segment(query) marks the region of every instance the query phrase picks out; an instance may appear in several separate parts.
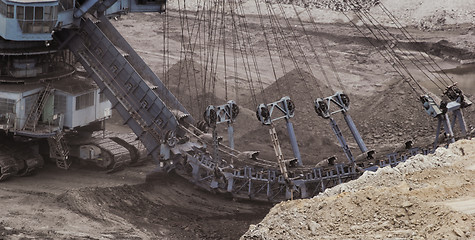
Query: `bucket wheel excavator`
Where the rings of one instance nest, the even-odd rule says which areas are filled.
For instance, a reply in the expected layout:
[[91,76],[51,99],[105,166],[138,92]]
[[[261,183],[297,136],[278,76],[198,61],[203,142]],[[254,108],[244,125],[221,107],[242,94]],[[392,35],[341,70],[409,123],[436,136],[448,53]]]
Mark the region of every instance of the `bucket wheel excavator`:
[[[329,121],[350,163],[323,167],[304,166],[291,120],[297,108],[288,96],[278,101],[259,105],[256,113],[259,121],[268,128],[278,161],[270,161],[259,158],[256,152],[244,152],[234,149],[233,123],[239,112],[237,105],[233,100],[219,106],[209,106],[204,113],[205,122],[197,122],[146,64],[109,21],[108,16],[126,11],[165,11],[167,1],[115,0],[40,0],[36,1],[0,0],[0,18],[8,26],[0,29],[2,51],[0,61],[0,131],[7,144],[0,145],[0,181],[14,175],[25,175],[42,166],[43,160],[38,157],[46,145],[47,157],[55,160],[58,167],[68,169],[73,158],[91,162],[102,168],[113,171],[138,162],[149,155],[156,163],[156,172],[175,172],[197,186],[209,191],[227,193],[235,198],[276,202],[288,199],[312,197],[328,188],[356,178],[362,173],[331,114],[341,112],[365,158],[371,158],[373,153],[365,145],[348,113],[349,99],[346,94],[340,93],[314,101],[317,114]],[[113,108],[132,131],[133,135],[119,135],[103,131],[103,120],[110,117]],[[293,159],[284,159],[274,124],[280,119],[285,119],[293,153]],[[456,87],[452,86],[445,94],[453,101],[447,104],[447,111],[455,111],[471,104]],[[215,128],[221,123],[228,123],[230,147],[220,144]],[[430,98],[421,98],[426,109],[437,116],[446,111],[433,104]],[[31,149],[32,154],[19,154],[18,145],[24,145]],[[206,137],[204,124],[213,129],[212,138]],[[337,104],[338,110],[330,111],[330,104]],[[461,113],[455,116],[461,120]],[[452,106],[455,101],[459,106]]]

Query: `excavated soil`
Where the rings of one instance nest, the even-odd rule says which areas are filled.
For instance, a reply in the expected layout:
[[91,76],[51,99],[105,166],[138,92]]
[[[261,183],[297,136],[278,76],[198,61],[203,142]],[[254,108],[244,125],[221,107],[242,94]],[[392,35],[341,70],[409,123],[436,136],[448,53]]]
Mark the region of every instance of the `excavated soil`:
[[475,172],[473,168],[475,161],[475,142],[464,140],[451,145],[448,149],[440,148],[432,155],[426,156],[418,155],[410,159],[394,168],[386,167],[374,172],[367,172],[360,178],[351,182],[339,185],[311,199],[284,202],[275,206],[264,219],[261,223],[251,226],[249,230],[241,239],[473,239],[475,227],[475,217],[474,213],[475,201]]
[[[0,184],[0,238],[13,239],[237,239],[251,227],[243,239],[258,239],[463,239],[473,238],[474,226],[473,187],[475,150],[472,142],[462,141],[446,149],[439,149],[434,157],[417,156],[396,169],[384,168],[375,173],[367,173],[359,180],[331,189],[314,199],[285,202],[276,206],[260,224],[272,206],[246,202],[236,202],[226,196],[202,192],[177,176],[163,176],[151,182],[145,182],[146,176],[155,166],[151,163],[110,174],[75,166],[67,172],[48,164],[32,177],[14,178]],[[297,1],[298,5],[312,3],[311,14],[319,24],[316,31],[309,22],[304,22],[311,41],[317,43],[321,36],[327,45],[342,82],[326,81],[315,58],[308,54],[310,69],[302,65],[297,69],[286,52],[275,73],[270,69],[267,48],[254,0],[243,1],[243,10],[238,19],[246,21],[260,71],[261,82],[253,72],[254,86],[250,87],[243,66],[233,67],[231,26],[227,31],[227,67],[222,59],[212,64],[199,58],[199,53],[210,49],[209,43],[198,42],[193,52],[181,45],[183,23],[177,10],[183,8],[183,1],[170,1],[168,14],[134,13],[123,16],[113,23],[117,28],[197,120],[201,120],[204,109],[210,104],[220,105],[233,98],[242,108],[234,126],[236,147],[242,150],[260,150],[262,158],[275,159],[267,128],[256,121],[255,110],[257,104],[276,101],[285,95],[290,96],[297,106],[293,121],[304,163],[311,166],[335,154],[341,162],[346,161],[327,120],[318,117],[313,108],[313,100],[343,90],[351,98],[350,113],[368,147],[375,150],[381,159],[408,140],[414,140],[416,146],[425,147],[433,141],[435,122],[424,113],[418,98],[360,33],[352,27],[340,12],[331,11],[339,1]],[[409,50],[421,49],[431,54],[472,100],[475,93],[473,62],[475,50],[474,11],[469,1],[405,1],[383,0],[384,4],[420,43],[416,46],[403,42],[398,44]],[[305,10],[284,5],[285,16],[295,18],[290,22],[307,55],[310,51],[296,16],[308,21]],[[285,157],[290,158],[292,154],[284,122],[278,122],[276,126]],[[391,32],[397,32],[378,6],[370,10]],[[115,115],[107,124],[108,129],[117,132],[129,132]],[[341,117],[336,118],[353,151],[357,153],[358,149]],[[190,19],[203,8],[203,1],[186,2]],[[474,129],[475,111],[472,107],[464,111],[469,128]],[[169,17],[167,44],[163,45],[164,17]],[[440,95],[430,82],[422,82],[422,86]],[[287,26],[284,30],[292,46],[297,45],[291,38],[291,31]],[[226,126],[217,129],[227,143]],[[283,13],[274,5],[277,16],[283,23]],[[323,60],[323,67],[331,74],[329,62]],[[374,1],[362,1],[371,6]],[[297,54],[300,61],[305,57]]]

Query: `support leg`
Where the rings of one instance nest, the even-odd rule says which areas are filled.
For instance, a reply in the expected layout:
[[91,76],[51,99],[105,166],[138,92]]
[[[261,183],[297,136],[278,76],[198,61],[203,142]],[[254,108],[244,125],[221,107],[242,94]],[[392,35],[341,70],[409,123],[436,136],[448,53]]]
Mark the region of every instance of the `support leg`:
[[443,121],[444,125],[444,128],[448,136],[448,144],[453,143],[455,142],[453,130],[451,126],[450,120],[448,116],[448,114],[445,114]]
[[228,137],[229,145],[231,149],[234,149],[234,132],[233,125],[230,123],[228,123]]
[[280,169],[280,170],[286,181],[288,180],[288,174],[287,169],[283,155],[281,149],[279,140],[276,132],[275,127],[272,126],[269,130],[270,135],[273,143],[273,145]]
[[444,117],[440,115],[438,117],[438,123],[436,131],[436,135],[433,148],[433,151],[435,151],[438,145],[439,139],[442,123],[444,121],[443,119]]
[[346,142],[336,122],[333,118],[330,118],[331,127],[336,135],[339,142],[344,151],[346,156],[350,163],[354,164],[354,158]]
[[343,112],[344,118],[349,128],[359,147],[362,153],[364,153],[368,152],[368,149],[365,144],[350,115],[349,115],[345,112]]
[[212,133],[213,137],[213,157],[215,161],[218,161],[219,159],[219,144],[218,140],[216,127],[213,127]]
[[287,121],[287,128],[290,139],[291,144],[294,156],[298,161],[298,165],[300,166],[304,166],[303,165],[297,141],[294,130],[293,125],[288,119]]
[[463,116],[463,113],[461,109],[459,109],[454,111],[454,115],[458,118],[459,124],[461,128],[462,136],[464,139],[467,135],[467,129],[465,120]]

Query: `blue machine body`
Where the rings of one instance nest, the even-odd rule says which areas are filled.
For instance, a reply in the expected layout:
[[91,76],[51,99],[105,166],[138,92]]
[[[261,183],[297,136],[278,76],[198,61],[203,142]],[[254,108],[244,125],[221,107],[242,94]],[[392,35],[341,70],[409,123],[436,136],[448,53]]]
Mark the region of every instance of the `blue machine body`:
[[0,37],[6,40],[19,41],[48,41],[52,40],[52,35],[54,31],[64,28],[78,27],[80,18],[88,11],[95,8],[100,9],[101,7],[105,8],[104,14],[110,15],[127,12],[159,12],[164,11],[165,5],[165,1],[161,0],[152,1],[136,0],[114,0],[110,1],[90,0],[80,3],[74,0],[0,0]]

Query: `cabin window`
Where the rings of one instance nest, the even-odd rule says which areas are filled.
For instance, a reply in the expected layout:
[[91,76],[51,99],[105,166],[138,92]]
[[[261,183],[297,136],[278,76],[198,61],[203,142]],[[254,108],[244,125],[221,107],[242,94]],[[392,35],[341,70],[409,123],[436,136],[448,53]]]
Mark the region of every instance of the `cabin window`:
[[0,14],[4,15],[5,17],[6,13],[6,3],[4,3],[4,2],[0,0]]
[[14,18],[14,5],[7,5],[7,18]]
[[25,7],[25,20],[33,20],[34,12],[34,7]]
[[35,20],[43,20],[43,7],[35,7]]
[[59,95],[55,94],[54,97],[54,114],[65,114],[67,109],[66,108],[66,96],[62,95]]
[[76,110],[80,110],[94,105],[94,92],[90,92],[76,97]]
[[47,7],[44,7],[44,20],[47,21],[51,21],[53,18],[53,7],[49,6],[45,6]]
[[33,7],[25,6],[17,6],[17,18],[23,33],[51,33],[56,22],[58,15],[58,6]]
[[17,6],[17,19],[22,20],[24,20],[24,11],[25,11],[23,6]]
[[0,98],[0,114],[9,113],[14,113],[15,101],[10,99],[2,98]]

